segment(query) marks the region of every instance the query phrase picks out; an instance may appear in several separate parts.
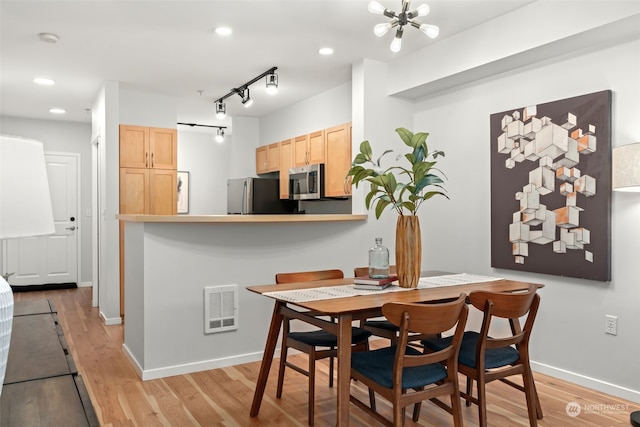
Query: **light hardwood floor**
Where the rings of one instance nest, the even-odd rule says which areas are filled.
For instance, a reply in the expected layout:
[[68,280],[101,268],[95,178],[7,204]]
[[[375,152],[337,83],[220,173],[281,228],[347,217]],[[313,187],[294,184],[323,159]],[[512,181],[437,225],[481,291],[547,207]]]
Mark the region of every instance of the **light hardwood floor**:
[[[254,418],[248,417],[260,363],[256,362],[231,367],[142,382],[122,352],[123,329],[121,325],[105,326],[99,318],[97,309],[91,307],[91,288],[21,293],[13,294],[16,301],[42,299],[51,299],[54,303],[74,360],[85,383],[101,425],[112,426],[306,426],[307,411],[306,406],[307,378],[289,370],[285,378],[285,387],[282,399],[275,399],[276,360],[273,365],[259,416]],[[539,426],[629,426],[629,412],[640,409],[640,405],[536,373],[536,381],[545,418],[539,422]],[[501,383],[491,383],[488,387],[488,418],[490,426],[528,426],[524,395]],[[320,362],[316,388],[316,408],[315,425],[319,427],[335,425],[335,389],[328,388],[328,364]],[[430,403],[424,403],[419,423],[412,423],[408,410],[407,426],[442,426],[453,425],[451,416]],[[377,425],[374,421],[353,405],[350,410],[352,427]],[[463,406],[465,426],[477,426],[477,408]],[[577,417],[567,416],[566,407],[569,402],[577,402],[583,410]],[[390,406],[381,398],[377,398],[378,410],[390,417]],[[352,384],[352,393],[359,394],[366,402],[366,391],[359,384]],[[171,351],[171,337],[167,337],[167,351]],[[386,343],[382,339],[373,345]]]

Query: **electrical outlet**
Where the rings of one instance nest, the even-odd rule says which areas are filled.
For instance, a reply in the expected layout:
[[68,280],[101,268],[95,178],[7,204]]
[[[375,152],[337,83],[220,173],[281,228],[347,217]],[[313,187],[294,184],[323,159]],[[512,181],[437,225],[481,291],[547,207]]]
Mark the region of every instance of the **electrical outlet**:
[[617,335],[617,320],[618,320],[617,316],[607,315],[605,317],[605,333],[613,335]]

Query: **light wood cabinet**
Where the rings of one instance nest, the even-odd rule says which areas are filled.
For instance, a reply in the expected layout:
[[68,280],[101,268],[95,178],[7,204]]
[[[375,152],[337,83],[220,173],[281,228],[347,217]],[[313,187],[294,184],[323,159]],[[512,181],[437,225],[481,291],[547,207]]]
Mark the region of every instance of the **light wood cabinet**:
[[304,135],[301,135],[294,138],[293,141],[294,166],[302,166],[307,164],[307,150],[309,137],[308,133]]
[[308,152],[308,164],[312,164],[323,163],[326,161],[325,140],[325,130],[321,130],[312,133],[309,135]]
[[325,159],[325,147],[324,130],[320,130],[312,133],[298,136],[294,138],[294,166],[302,166],[308,164],[324,163]]
[[267,145],[256,148],[256,174],[262,174],[267,172],[268,166],[268,148]]
[[293,154],[294,150],[293,139],[291,139],[280,142],[280,171],[279,175],[280,197],[282,199],[289,199],[289,186],[288,169],[294,166],[294,156]]
[[262,146],[256,148],[256,174],[261,174],[280,171],[280,142]]
[[351,165],[351,122],[343,125],[333,127],[325,130],[325,154],[326,158],[325,165],[325,197],[345,197],[351,195],[351,187],[350,182],[345,180],[347,174]]
[[[120,158],[119,207],[120,214],[177,215],[177,129],[155,128],[127,125],[121,125],[119,138]],[[121,221],[120,228],[120,314],[124,317],[124,225]]]
[[280,169],[280,143],[272,143],[267,146],[267,172],[278,172]]
[[172,169],[177,169],[177,129],[153,128],[128,125],[120,125],[120,167],[135,168]]

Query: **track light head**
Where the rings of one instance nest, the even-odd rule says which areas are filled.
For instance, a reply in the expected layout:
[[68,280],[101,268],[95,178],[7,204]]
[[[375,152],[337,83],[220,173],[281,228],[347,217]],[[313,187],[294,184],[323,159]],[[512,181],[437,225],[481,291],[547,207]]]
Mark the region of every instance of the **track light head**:
[[215,104],[216,114],[216,118],[219,120],[224,120],[226,116],[226,105],[222,100],[218,100]]
[[278,89],[278,75],[274,72],[269,74],[266,77],[266,92],[269,94],[273,94],[277,93]]
[[242,103],[245,107],[246,108],[250,107],[253,103],[253,101],[250,96],[250,92],[248,86],[247,88],[243,89],[239,93],[242,99]]
[[224,129],[222,128],[218,128],[217,131],[216,136],[215,138],[216,142],[220,143],[224,142]]

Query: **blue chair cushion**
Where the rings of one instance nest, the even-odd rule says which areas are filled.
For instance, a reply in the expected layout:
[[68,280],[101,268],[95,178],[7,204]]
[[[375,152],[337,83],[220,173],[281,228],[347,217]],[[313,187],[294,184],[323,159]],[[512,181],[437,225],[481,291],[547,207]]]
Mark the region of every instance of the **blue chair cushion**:
[[[393,388],[393,372],[396,350],[396,346],[393,346],[371,351],[352,353],[352,368],[358,372],[379,384],[387,388]],[[447,377],[447,372],[445,367],[438,363],[434,364],[404,368],[402,378],[402,389],[421,387],[435,383]],[[406,354],[413,355],[423,354],[412,347],[406,347]]]
[[[512,347],[503,347],[505,348],[487,349],[485,355],[485,369],[491,369],[513,364],[519,359],[518,351]],[[476,349],[479,338],[479,333],[472,331],[465,331],[458,359],[459,363],[472,368],[476,368]],[[452,337],[429,340],[422,340],[423,345],[435,351],[448,347],[451,343]]]
[[[309,332],[292,332],[287,335],[290,338],[303,343],[312,346],[333,347],[337,346],[337,336],[329,332],[322,330],[316,330]],[[366,341],[371,336],[371,332],[365,330],[360,328],[352,327],[352,345]]]
[[399,327],[387,320],[368,320],[370,321],[365,321],[364,325],[367,326],[374,327],[394,332],[399,331]]

